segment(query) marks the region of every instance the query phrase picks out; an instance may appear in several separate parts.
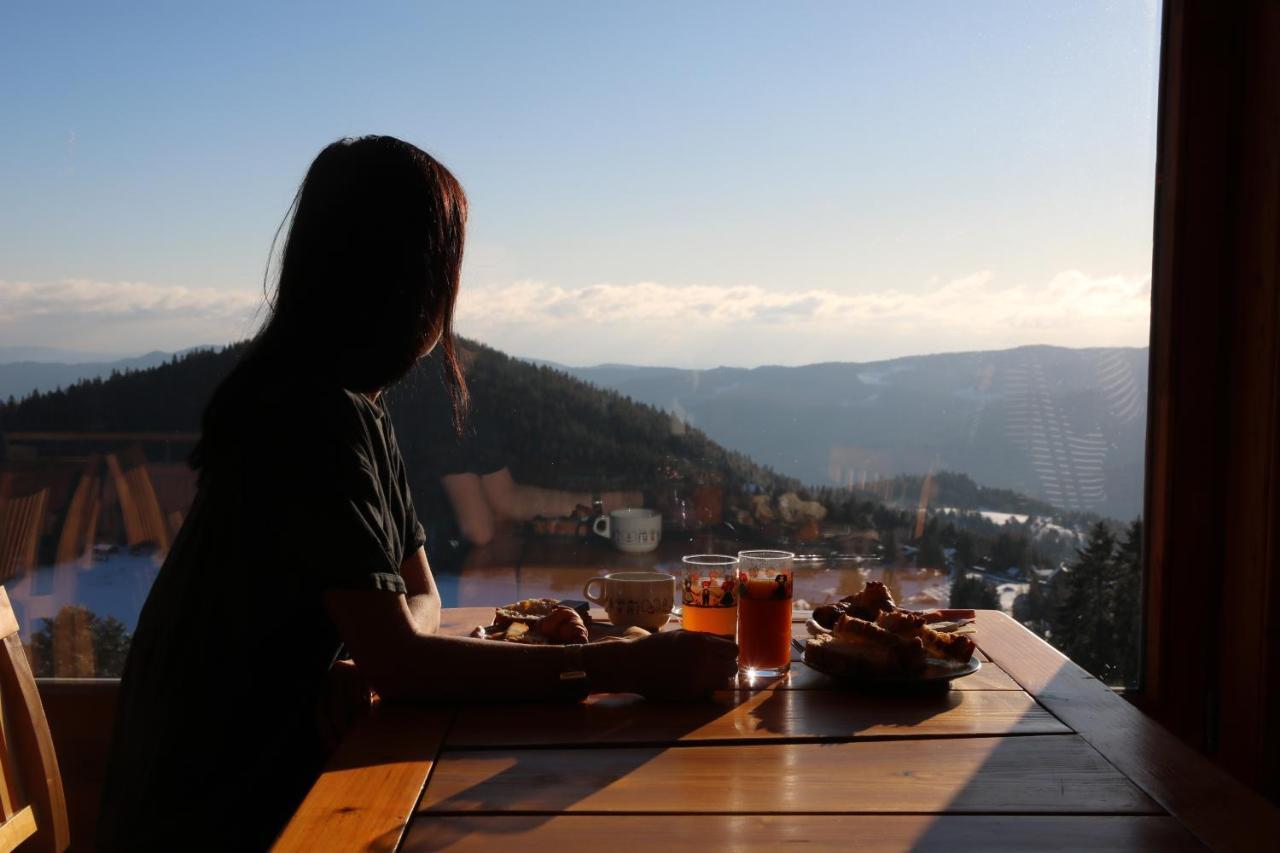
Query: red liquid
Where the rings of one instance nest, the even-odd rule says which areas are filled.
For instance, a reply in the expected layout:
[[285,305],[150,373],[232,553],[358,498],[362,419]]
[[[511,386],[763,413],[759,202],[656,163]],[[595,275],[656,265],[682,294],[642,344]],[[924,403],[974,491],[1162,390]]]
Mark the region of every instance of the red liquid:
[[[751,597],[751,587],[761,582],[752,581],[738,600],[738,621],[739,669],[783,669],[789,664],[792,620],[792,598],[780,599],[773,598],[757,599]],[[772,583],[768,581],[761,591],[767,592]]]

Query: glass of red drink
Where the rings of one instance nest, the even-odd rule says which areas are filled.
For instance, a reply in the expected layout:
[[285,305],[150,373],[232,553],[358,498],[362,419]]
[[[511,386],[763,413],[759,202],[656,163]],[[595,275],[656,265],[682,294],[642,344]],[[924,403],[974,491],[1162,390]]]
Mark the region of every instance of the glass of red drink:
[[737,638],[739,649],[739,672],[750,677],[772,677],[784,674],[790,669],[791,647],[794,553],[774,550],[750,550],[738,552],[739,565]]

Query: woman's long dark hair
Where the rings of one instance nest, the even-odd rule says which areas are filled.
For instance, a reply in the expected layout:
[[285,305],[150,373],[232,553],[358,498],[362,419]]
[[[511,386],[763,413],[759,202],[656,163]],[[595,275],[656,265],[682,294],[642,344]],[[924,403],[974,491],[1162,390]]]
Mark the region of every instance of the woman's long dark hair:
[[269,315],[240,362],[216,390],[204,413],[201,442],[192,454],[191,465],[200,470],[216,455],[225,417],[240,406],[242,389],[267,366],[281,369],[285,376],[305,374],[355,392],[377,392],[400,378],[435,344],[453,403],[455,424],[459,424],[467,402],[467,389],[455,348],[452,324],[462,262],[467,204],[461,185],[443,165],[413,145],[389,136],[370,136],[331,143],[314,160],[296,194]]

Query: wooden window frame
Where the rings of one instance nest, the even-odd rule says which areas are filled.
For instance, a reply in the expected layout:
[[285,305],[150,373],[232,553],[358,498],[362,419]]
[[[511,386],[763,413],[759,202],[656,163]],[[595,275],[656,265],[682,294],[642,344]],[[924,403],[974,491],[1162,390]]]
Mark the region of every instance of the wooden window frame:
[[1280,795],[1280,746],[1272,720],[1280,719],[1280,590],[1276,536],[1280,499],[1274,486],[1280,473],[1280,189],[1280,4],[1269,0],[1168,0],[1164,8],[1155,206],[1146,495],[1146,651],[1143,683],[1132,700],[1172,731],[1275,801]]

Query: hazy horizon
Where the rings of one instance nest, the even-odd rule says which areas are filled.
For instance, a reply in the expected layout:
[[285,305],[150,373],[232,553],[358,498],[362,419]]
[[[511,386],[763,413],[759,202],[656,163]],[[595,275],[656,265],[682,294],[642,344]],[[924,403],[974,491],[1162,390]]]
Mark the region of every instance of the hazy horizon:
[[[912,358],[960,356],[982,353],[999,353],[1031,348],[1047,348],[1077,351],[1106,350],[1146,350],[1149,345],[1071,347],[1052,344],[1027,344],[989,349],[948,350],[916,352],[882,359],[860,360],[829,360],[791,364],[781,364],[767,361],[754,364],[741,364],[679,365],[616,361],[581,363],[562,362],[509,351],[503,347],[486,344],[510,357],[532,363],[578,370],[585,369],[618,367],[627,368],[652,368],[703,371],[722,369],[747,370],[776,367],[785,368],[800,368],[834,364],[867,365]],[[218,349],[245,342],[241,339],[223,344],[197,344],[177,350],[150,349],[143,351],[129,351],[117,353],[64,350],[53,347],[0,345],[0,365],[11,365],[24,363],[73,366],[77,364],[106,363],[138,359],[146,356],[158,354],[168,357],[197,350]],[[31,357],[25,354],[32,350],[43,351],[44,357]]]

